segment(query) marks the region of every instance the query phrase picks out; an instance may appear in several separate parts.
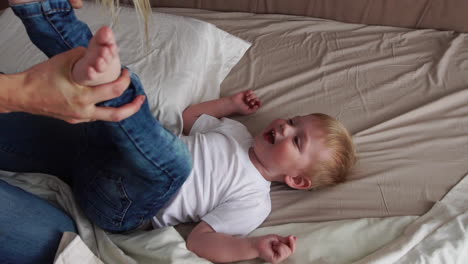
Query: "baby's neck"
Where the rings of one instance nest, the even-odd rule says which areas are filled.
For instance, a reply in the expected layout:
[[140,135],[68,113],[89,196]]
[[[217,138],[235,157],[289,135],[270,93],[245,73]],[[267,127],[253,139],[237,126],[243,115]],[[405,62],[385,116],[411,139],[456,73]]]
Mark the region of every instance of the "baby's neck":
[[248,153],[249,158],[252,163],[254,166],[259,172],[263,177],[266,180],[271,182],[273,181],[269,176],[266,169],[264,167],[258,159],[258,158],[255,153],[253,147],[250,147]]

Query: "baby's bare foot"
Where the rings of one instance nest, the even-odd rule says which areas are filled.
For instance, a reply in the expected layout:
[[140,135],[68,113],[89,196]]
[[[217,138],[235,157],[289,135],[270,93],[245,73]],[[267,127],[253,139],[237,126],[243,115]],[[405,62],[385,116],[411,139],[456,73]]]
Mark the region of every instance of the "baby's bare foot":
[[90,86],[94,86],[114,81],[120,76],[121,66],[118,54],[118,49],[113,32],[109,27],[105,26],[96,32],[94,36],[90,41],[85,56],[76,62],[72,70],[72,76],[74,81],[82,85]]

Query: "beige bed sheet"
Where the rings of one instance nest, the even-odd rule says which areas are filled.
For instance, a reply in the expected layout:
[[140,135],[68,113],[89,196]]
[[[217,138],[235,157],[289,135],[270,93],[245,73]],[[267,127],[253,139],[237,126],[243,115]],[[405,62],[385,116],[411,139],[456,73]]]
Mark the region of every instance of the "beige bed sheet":
[[[466,10],[468,10],[468,1],[464,0],[347,0],[252,0],[150,0],[151,4],[155,7],[199,8],[203,9],[220,11],[241,12],[246,12],[266,14],[278,14],[299,15],[336,20],[342,22],[405,27],[414,28],[432,28],[446,30],[454,30],[460,32],[468,32],[468,16],[466,16]],[[130,2],[133,0],[120,0],[123,2]]]
[[402,215],[422,215],[447,193],[468,171],[468,35],[449,31],[423,30],[411,30],[402,28],[348,24],[311,18],[277,15],[256,15],[244,13],[225,13],[183,9],[160,9],[164,12],[195,17],[210,22],[231,33],[253,43],[251,48],[222,84],[221,94],[225,95],[246,89],[254,89],[265,104],[254,116],[236,118],[248,126],[250,132],[257,133],[274,118],[321,112],[337,117],[350,129],[354,136],[360,159],[348,182],[335,187],[307,192],[290,190],[282,185],[273,185],[272,192],[273,211],[262,226],[285,223],[319,221],[367,217],[380,217]]

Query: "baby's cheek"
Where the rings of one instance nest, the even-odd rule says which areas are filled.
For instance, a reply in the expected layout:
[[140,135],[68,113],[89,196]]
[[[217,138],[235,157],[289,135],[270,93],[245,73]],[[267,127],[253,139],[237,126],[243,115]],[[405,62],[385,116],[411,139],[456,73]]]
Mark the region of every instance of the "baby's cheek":
[[285,144],[280,144],[282,145],[278,145],[274,157],[275,162],[281,162],[281,163],[287,160],[289,160],[291,155],[289,147]]

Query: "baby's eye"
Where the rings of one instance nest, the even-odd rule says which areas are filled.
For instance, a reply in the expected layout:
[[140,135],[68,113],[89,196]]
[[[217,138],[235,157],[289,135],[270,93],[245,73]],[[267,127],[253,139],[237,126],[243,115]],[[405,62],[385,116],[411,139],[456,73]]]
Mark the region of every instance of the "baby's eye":
[[294,144],[295,144],[298,149],[299,147],[299,138],[300,137],[296,136],[294,138]]
[[288,119],[288,123],[289,125],[293,125],[293,120],[292,119]]

